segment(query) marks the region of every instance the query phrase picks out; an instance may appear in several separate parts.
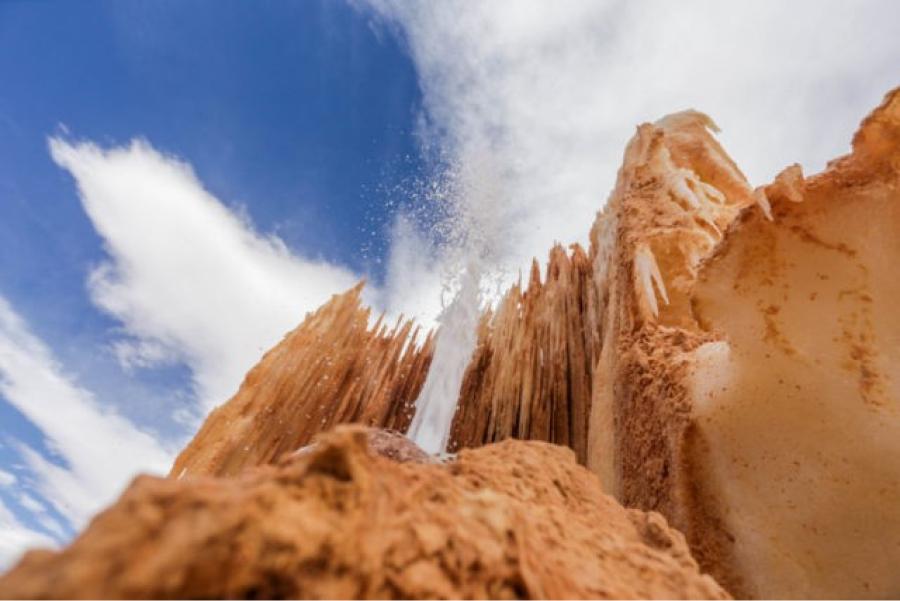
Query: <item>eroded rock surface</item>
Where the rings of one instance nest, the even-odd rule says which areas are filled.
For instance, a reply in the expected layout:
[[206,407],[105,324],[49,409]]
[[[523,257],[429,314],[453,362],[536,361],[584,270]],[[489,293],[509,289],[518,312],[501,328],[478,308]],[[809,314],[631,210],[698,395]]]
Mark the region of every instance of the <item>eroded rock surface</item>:
[[413,415],[413,404],[423,384],[433,352],[433,338],[429,333],[422,344],[418,344],[418,329],[409,321],[399,320],[392,329],[379,320],[369,327],[370,310],[360,305],[361,284],[343,294],[336,295],[289,333],[248,373],[236,394],[208,416],[200,430],[177,458],[169,474],[176,477],[191,475],[234,475],[246,468],[274,462],[282,456],[310,443],[315,435],[342,423],[361,423],[368,426],[405,431]]
[[462,382],[449,448],[473,447],[511,437],[552,442],[571,447],[581,463],[586,463],[593,368],[599,353],[600,343],[591,260],[579,245],[572,245],[569,254],[560,245],[551,249],[543,282],[538,264],[534,262],[527,287],[513,286],[498,304],[496,311],[486,311],[479,325],[477,345]]
[[455,461],[443,464],[414,461],[399,463],[369,449],[367,430],[346,426],[320,439],[308,452],[286,456],[277,464],[249,470],[237,477],[140,478],[64,552],[32,551],[0,581],[0,594],[6,597],[221,598],[225,597],[394,598],[727,598],[727,594],[708,576],[701,575],[681,535],[669,527],[659,514],[624,509],[602,491],[596,476],[577,464],[570,449],[543,443],[508,441],[460,453]]
[[698,467],[698,483],[733,540],[733,569],[743,577],[749,593],[760,596],[825,597],[895,597],[900,595],[900,392],[900,271],[900,94],[894,93],[864,122],[853,143],[853,153],[830,164],[824,172],[805,180],[798,166],[790,168],[763,190],[771,205],[771,219],[753,209],[744,212],[700,274],[694,295],[694,314],[700,325],[716,339],[694,350],[688,383],[699,439],[690,459]]
[[594,228],[595,268],[604,343],[594,382],[589,465],[625,505],[660,511],[687,536],[697,560],[735,595],[769,597],[891,597],[900,595],[900,412],[900,315],[894,306],[900,289],[896,266],[900,260],[900,94],[895,90],[861,126],[849,155],[832,162],[824,172],[805,180],[798,166],[789,167],[770,185],[753,191],[709,134],[690,125],[698,116],[685,114],[641,127],[628,149],[615,193]]

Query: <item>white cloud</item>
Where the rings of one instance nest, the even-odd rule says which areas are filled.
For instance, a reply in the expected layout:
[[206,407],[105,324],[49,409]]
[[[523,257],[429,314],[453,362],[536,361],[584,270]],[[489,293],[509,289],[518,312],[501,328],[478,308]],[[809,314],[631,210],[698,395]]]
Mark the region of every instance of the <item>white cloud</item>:
[[67,539],[68,535],[63,527],[48,511],[47,507],[41,502],[26,492],[21,492],[15,497],[22,508],[29,512],[34,519],[49,532],[53,534],[59,542]]
[[[470,265],[481,275],[484,298],[492,299],[521,272],[527,273],[532,256],[543,260],[552,243],[586,242],[591,223],[613,187],[625,145],[636,125],[688,107],[708,112],[725,130],[721,139],[753,183],[765,183],[786,165],[800,161],[808,171],[820,169],[828,159],[846,152],[857,123],[898,80],[900,3],[888,0],[863,2],[750,0],[656,1],[539,0],[408,2],[404,0],[369,0],[369,5],[404,37],[414,59],[424,97],[423,148],[440,148],[450,167],[448,195],[439,181],[437,200],[452,204],[434,239],[453,233],[429,265],[413,250],[421,246],[422,230],[397,227],[385,293],[391,306],[403,305],[406,292],[413,288],[421,298],[435,299],[450,275]],[[472,344],[466,336],[438,336],[436,355],[449,361],[435,361],[424,390],[440,392],[419,400],[452,406]],[[473,330],[477,321],[467,310],[447,313],[446,327]]]
[[46,508],[43,504],[33,497],[25,492],[21,492],[17,497],[20,505],[25,509],[34,514],[46,513]]
[[64,374],[48,348],[30,332],[26,324],[4,298],[0,296],[0,395],[15,407],[43,433],[48,446],[64,460],[65,467],[50,461],[21,441],[15,445],[34,475],[35,489],[78,529],[98,509],[113,499],[138,471],[165,473],[173,455],[151,436],[109,408],[100,405],[90,392],[80,387]]
[[203,413],[232,396],[247,370],[277,341],[331,295],[350,287],[359,279],[347,270],[321,261],[292,254],[278,237],[259,235],[249,223],[206,191],[188,164],[155,151],[146,141],[136,140],[126,147],[102,149],[91,143],[71,143],[55,137],[49,141],[52,158],[75,177],[85,211],[102,240],[110,259],[92,272],[88,285],[95,304],[121,321],[130,338],[116,342],[113,349],[125,367],[140,367],[163,361],[184,361],[191,369]]
[[828,159],[846,152],[857,123],[898,80],[900,3],[890,1],[848,2],[751,0],[740,2],[701,1],[611,2],[558,0],[551,5],[543,1],[427,2],[372,0],[375,10],[401,29],[417,66],[427,115],[426,145],[446,144],[457,169],[491,179],[491,194],[473,194],[464,187],[456,201],[490,242],[477,252],[493,254],[493,270],[505,270],[508,280],[535,255],[541,258],[553,242],[585,241],[594,215],[611,191],[625,144],[638,124],[690,106],[709,113],[723,129],[722,141],[754,183],[765,183],[782,168],[798,160],[809,170],[819,170]]
[[26,549],[34,547],[53,547],[57,545],[53,539],[45,534],[31,529],[21,523],[12,513],[4,503],[0,500],[0,531],[2,535],[0,539],[0,571],[4,570],[12,565]]
[[390,249],[385,281],[382,293],[381,305],[395,310],[415,319],[427,327],[432,327],[442,305],[442,273],[436,265],[442,258],[438,250],[407,216],[401,214],[395,219],[391,232],[392,243]]
[[7,487],[12,486],[16,484],[18,480],[16,476],[9,472],[4,470],[0,470],[0,486]]

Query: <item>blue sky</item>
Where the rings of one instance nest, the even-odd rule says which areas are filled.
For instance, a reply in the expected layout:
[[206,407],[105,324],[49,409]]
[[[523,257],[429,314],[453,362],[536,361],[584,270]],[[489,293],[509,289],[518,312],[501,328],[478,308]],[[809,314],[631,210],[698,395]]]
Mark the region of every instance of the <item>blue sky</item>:
[[159,151],[173,154],[190,163],[205,187],[229,206],[252,205],[252,219],[260,230],[277,233],[290,247],[380,277],[384,244],[367,246],[371,233],[386,223],[384,191],[420,168],[412,124],[420,101],[413,64],[392,36],[377,36],[359,12],[340,2],[306,2],[297,4],[218,2],[212,19],[208,2],[3,3],[0,7],[0,70],[4,79],[0,105],[0,183],[4,200],[0,208],[0,287],[44,336],[87,336],[106,325],[81,293],[87,267],[103,259],[100,241],[75,196],[71,178],[53,162],[47,150],[47,137],[55,134],[112,147],[142,136]]
[[858,122],[900,78],[900,3],[742,2],[561,2],[551,10],[541,2],[423,3],[393,1],[87,1],[0,2],[0,532],[0,566],[30,545],[63,543],[138,470],[162,471],[208,410],[228,397],[260,354],[324,300],[366,276],[368,302],[392,315],[405,312],[431,325],[457,286],[462,268],[477,269],[484,301],[554,242],[585,241],[590,223],[613,184],[621,153],[635,125],[690,106],[710,113],[723,129],[721,140],[756,185],[797,161],[810,173],[845,151]]
[[[205,188],[229,207],[244,212],[259,231],[278,235],[293,251],[325,260],[377,280],[383,278],[389,190],[417,176],[422,167],[414,135],[414,121],[421,101],[413,64],[394,36],[380,34],[361,12],[341,2],[270,3],[208,2],[3,2],[0,10],[0,292],[37,338],[49,345],[66,374],[131,419],[176,441],[191,429],[170,419],[175,406],[186,402],[182,391],[190,382],[189,370],[175,363],[148,370],[123,370],[108,345],[117,320],[96,307],[86,292],[86,277],[105,257],[103,242],[79,201],[72,176],[54,162],[48,150],[48,136],[93,141],[105,147],[120,146],[139,136],[157,150],[190,164]],[[4,398],[0,410],[0,469],[20,477],[17,485],[0,488],[0,497],[20,521],[52,536],[20,503],[20,494],[41,498],[29,485],[16,445],[22,442],[51,457],[54,449],[39,429]],[[69,535],[68,523],[49,503],[47,509]],[[296,322],[309,307],[298,307]]]

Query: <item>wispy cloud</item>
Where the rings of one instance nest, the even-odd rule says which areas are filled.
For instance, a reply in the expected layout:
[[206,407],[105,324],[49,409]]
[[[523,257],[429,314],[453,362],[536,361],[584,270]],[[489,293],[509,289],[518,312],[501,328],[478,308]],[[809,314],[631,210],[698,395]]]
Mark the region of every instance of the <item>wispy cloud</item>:
[[[741,2],[699,1],[558,0],[551,5],[541,0],[411,2],[403,0],[369,0],[377,15],[405,40],[415,63],[424,97],[421,133],[424,149],[441,148],[451,186],[435,197],[451,206],[431,237],[428,228],[396,227],[386,292],[394,305],[413,281],[422,298],[436,299],[448,276],[467,268],[481,278],[480,289],[490,299],[528,267],[532,257],[542,258],[554,242],[585,242],[594,216],[612,189],[623,150],[636,125],[691,107],[710,113],[724,129],[723,142],[754,183],[764,183],[789,164],[800,161],[810,172],[844,151],[859,119],[897,82],[899,4],[890,0],[861,2],[745,0]],[[434,360],[418,406],[438,407],[436,415],[455,402],[463,372],[474,343],[472,337],[439,335]],[[422,247],[421,238],[440,239],[448,230],[455,233],[426,263],[410,248]],[[448,311],[448,327],[473,330],[478,322],[474,311]],[[477,302],[459,297],[462,306]]]
[[259,234],[251,223],[207,192],[187,163],[158,152],[145,141],[135,140],[128,146],[106,149],[89,142],[73,143],[54,137],[49,143],[53,159],[75,177],[83,207],[104,243],[109,259],[92,272],[88,285],[93,300],[101,309],[120,320],[127,337],[116,342],[115,351],[124,366],[145,366],[163,362],[184,362],[191,368],[202,414],[233,395],[247,370],[278,340],[331,295],[349,287],[359,278],[346,269],[292,253],[278,237]]
[[550,6],[542,1],[448,2],[407,2],[399,0],[372,0],[370,4],[409,44],[424,95],[426,144],[446,147],[456,169],[490,181],[490,194],[465,192],[455,200],[466,212],[487,218],[477,225],[485,229],[495,269],[505,269],[511,277],[535,255],[542,256],[553,242],[585,241],[591,221],[611,190],[625,144],[636,125],[688,107],[708,112],[723,129],[723,142],[754,183],[763,183],[790,163],[799,161],[809,170],[819,170],[827,160],[845,152],[859,119],[898,83],[900,4],[889,0],[856,2],[751,0],[742,2],[561,0]]
[[[121,323],[110,345],[124,369],[139,369],[163,363],[186,363],[194,377],[196,406],[187,408],[197,419],[233,393],[248,369],[310,310],[357,281],[357,276],[342,268],[292,254],[277,237],[260,235],[239,211],[231,210],[207,192],[186,163],[160,153],[139,139],[124,147],[103,149],[89,142],[73,143],[55,137],[48,142],[53,159],[74,176],[85,211],[103,241],[108,259],[91,271],[87,286],[94,303]],[[32,333],[7,300],[0,296],[0,394],[42,432],[53,459],[25,441],[13,439],[8,446],[23,459],[25,482],[7,470],[0,472],[0,484],[18,492],[13,498],[34,525],[40,525],[45,533],[19,521],[5,506],[0,509],[0,528],[5,529],[0,546],[0,566],[28,546],[54,543],[51,534],[64,541],[67,531],[56,517],[64,517],[69,528],[79,529],[97,510],[108,504],[137,472],[166,473],[175,450],[133,424],[66,375],[49,348]],[[25,493],[26,483],[36,495]]]
[[[99,403],[90,392],[78,386],[62,369],[44,343],[32,334],[27,325],[4,298],[0,296],[0,395],[26,417],[43,435],[47,446],[59,457],[59,462],[50,460],[23,441],[15,439],[12,444],[30,469],[29,480],[36,491],[76,528],[80,527],[95,511],[110,501],[138,471],[165,472],[171,459],[171,451],[109,407]],[[15,534],[14,539],[20,543],[47,542],[51,538],[22,526],[4,506],[0,518]],[[59,524],[51,517],[42,503],[20,490],[20,505],[51,531],[61,531]],[[9,553],[15,547],[13,539],[5,540],[2,552]],[[4,481],[9,484],[16,483],[17,477],[4,471]]]
[[49,536],[26,526],[19,521],[4,503],[0,500],[0,530],[3,534],[0,538],[0,570],[10,566],[21,554],[24,550],[33,547],[49,547],[55,545],[55,541]]
[[7,487],[15,485],[19,479],[15,475],[5,470],[0,470],[0,486]]

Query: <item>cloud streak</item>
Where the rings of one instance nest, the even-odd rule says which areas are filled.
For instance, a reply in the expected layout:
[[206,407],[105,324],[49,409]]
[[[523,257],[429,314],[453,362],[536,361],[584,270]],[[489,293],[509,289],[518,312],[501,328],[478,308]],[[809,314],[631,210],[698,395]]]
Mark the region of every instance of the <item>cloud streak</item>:
[[[46,345],[31,333],[27,325],[4,298],[0,295],[0,395],[41,431],[47,445],[59,458],[59,462],[50,460],[22,441],[13,439],[12,444],[31,471],[29,481],[36,491],[77,529],[98,509],[112,500],[138,471],[165,473],[171,460],[171,451],[109,407],[100,404],[90,392],[80,387],[64,373]],[[17,545],[52,542],[52,538],[23,526],[4,506],[0,511],[0,521],[11,533],[0,549],[0,554],[8,559]],[[60,531],[60,527],[37,500],[20,492],[20,504],[51,531]],[[3,477],[6,484],[17,484],[15,475],[9,474]]]
[[73,143],[54,137],[48,142],[53,160],[75,177],[84,209],[102,240],[110,259],[92,271],[88,286],[94,304],[120,321],[127,336],[114,346],[121,362],[127,366],[145,367],[157,364],[183,362],[190,366],[202,415],[234,394],[245,373],[261,355],[330,295],[352,286],[359,278],[347,270],[321,261],[294,255],[278,237],[260,235],[248,221],[207,192],[188,164],[159,152],[140,139],[122,147],[103,149],[90,142]]
[[0,531],[4,532],[0,539],[0,570],[7,568],[17,559],[24,549],[35,547],[46,547],[55,546],[55,541],[47,535],[27,527],[19,521],[4,503],[0,500]]
[[808,171],[822,169],[826,160],[844,153],[860,118],[896,84],[900,44],[895,25],[900,19],[900,5],[891,1],[831,2],[809,0],[787,3],[764,0],[737,2],[694,1],[608,2],[561,0],[549,8],[545,2],[414,2],[371,0],[374,11],[406,40],[418,70],[425,106],[424,146],[443,145],[457,171],[475,177],[474,194],[464,185],[454,202],[484,231],[495,270],[505,270],[508,280],[555,242],[585,241],[594,213],[601,208],[614,183],[624,146],[638,124],[685,108],[696,108],[712,115],[724,131],[721,139],[754,184],[767,182],[783,167],[799,160]]

